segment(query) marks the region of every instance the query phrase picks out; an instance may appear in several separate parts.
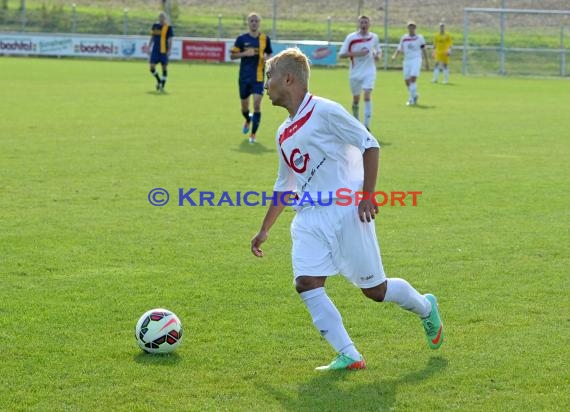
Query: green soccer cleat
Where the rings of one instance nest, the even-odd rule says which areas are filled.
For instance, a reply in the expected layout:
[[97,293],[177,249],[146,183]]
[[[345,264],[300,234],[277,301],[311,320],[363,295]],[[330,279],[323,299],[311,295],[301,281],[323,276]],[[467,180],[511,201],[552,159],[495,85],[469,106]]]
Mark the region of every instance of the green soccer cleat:
[[314,369],[318,371],[341,370],[354,370],[365,369],[366,365],[364,359],[357,361],[344,354],[340,354],[328,365],[318,367]]
[[440,317],[437,304],[437,300],[435,296],[431,294],[427,294],[423,296],[430,302],[432,308],[430,313],[427,318],[422,318],[422,322],[430,348],[435,350],[439,348],[442,344],[444,339],[443,324]]

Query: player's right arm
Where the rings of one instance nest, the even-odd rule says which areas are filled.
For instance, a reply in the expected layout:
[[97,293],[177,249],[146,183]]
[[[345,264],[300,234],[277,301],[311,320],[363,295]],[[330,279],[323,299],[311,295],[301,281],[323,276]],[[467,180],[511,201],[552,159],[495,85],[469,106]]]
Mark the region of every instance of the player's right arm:
[[[260,245],[267,240],[270,230],[287,204],[293,199],[296,185],[296,179],[290,167],[285,161],[284,157],[279,156],[279,165],[276,182],[273,189],[273,195],[274,199],[268,209],[259,231],[251,242],[251,252],[257,257],[263,257],[263,252],[260,248]],[[281,154],[282,150],[278,142],[276,142],[277,146],[277,152]],[[277,136],[279,136],[281,129],[280,127]]]
[[239,59],[243,57],[250,57],[255,55],[255,52],[253,48],[244,48],[244,46],[242,36],[239,36],[236,40],[234,44],[234,45],[230,51],[230,57],[232,60]]
[[395,52],[392,56],[392,60],[395,60],[400,53],[403,49],[403,38],[406,36],[402,36],[402,37],[398,46]]
[[248,48],[242,51],[234,51],[234,49],[233,48],[230,54],[230,58],[233,60],[238,59],[244,57],[248,57],[255,56],[255,50],[252,48]]
[[149,40],[148,47],[148,55],[150,56],[152,52],[153,42],[153,35],[151,35]]
[[349,36],[347,36],[342,46],[338,56],[341,58],[361,57],[365,56],[369,53],[369,49],[363,49],[357,52],[349,51],[350,38],[350,34]]
[[285,199],[288,196],[293,196],[292,192],[284,192],[274,191],[274,196],[277,200],[276,202],[272,202],[267,211],[259,232],[254,237],[251,242],[251,252],[257,257],[263,257],[263,252],[260,248],[261,244],[267,240],[271,228],[277,220],[279,216],[286,206],[285,202],[282,202],[281,199]]

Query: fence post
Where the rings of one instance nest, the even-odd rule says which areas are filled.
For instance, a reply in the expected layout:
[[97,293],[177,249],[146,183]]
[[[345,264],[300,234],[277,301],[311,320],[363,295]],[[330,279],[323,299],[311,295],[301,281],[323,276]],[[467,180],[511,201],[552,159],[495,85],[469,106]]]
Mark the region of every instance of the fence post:
[[560,29],[560,48],[561,52],[560,61],[560,75],[563,77],[567,76],[566,75],[566,54],[564,42],[565,21],[563,21],[561,26]]
[[384,54],[384,70],[387,70],[388,66],[389,45],[388,44],[388,24],[389,20],[388,15],[388,10],[389,0],[384,0],[384,43],[385,47]]
[[[503,11],[500,12],[500,62],[499,75],[505,75],[505,43],[504,39],[505,29],[505,15]],[[505,8],[505,0],[501,0],[501,9],[504,10]]]
[[218,40],[222,38],[222,14],[218,14]]
[[24,32],[26,28],[26,0],[21,0],[21,31]]
[[124,13],[123,30],[123,34],[126,35],[128,34],[128,8],[124,8]]
[[272,30],[272,40],[276,40],[277,38],[277,28],[276,24],[277,18],[277,0],[273,0],[273,7],[272,11],[273,15]]
[[331,24],[332,18],[333,17],[329,16],[327,18],[327,41],[330,43],[332,40],[332,35]]
[[75,34],[76,30],[77,14],[76,16],[76,4],[74,3],[72,3],[72,22],[71,33],[74,34]]
[[462,70],[462,75],[466,75],[468,71],[468,46],[469,24],[469,12],[466,10],[464,10],[464,24],[463,43],[463,47]]

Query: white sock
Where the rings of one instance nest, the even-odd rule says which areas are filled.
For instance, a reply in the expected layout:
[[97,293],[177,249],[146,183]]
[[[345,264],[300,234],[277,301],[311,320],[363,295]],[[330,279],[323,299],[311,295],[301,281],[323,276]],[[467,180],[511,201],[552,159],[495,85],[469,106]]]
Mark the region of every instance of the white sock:
[[321,334],[338,353],[342,353],[347,355],[354,360],[361,360],[362,358],[360,354],[355,347],[343,325],[341,316],[334,304],[327,295],[323,287],[300,293],[300,295],[307,307],[312,318],[314,325]]
[[413,83],[411,83],[410,86],[409,85],[411,99],[415,99],[417,95],[417,87],[415,82]]
[[398,304],[399,306],[416,314],[423,318],[427,317],[431,311],[431,303],[411,286],[408,282],[403,279],[397,278],[387,278],[387,288],[384,300],[386,302],[393,302]]
[[414,83],[412,83],[408,85],[409,97],[409,98],[410,103],[413,99],[412,88],[412,84]]
[[372,102],[370,101],[365,101],[364,104],[364,124],[367,128],[368,127],[370,122],[372,110]]
[[449,69],[447,68],[445,69],[444,70],[444,78],[445,82],[447,82],[449,77]]
[[433,75],[433,79],[434,81],[438,81],[439,75],[439,67],[436,65],[434,69]]

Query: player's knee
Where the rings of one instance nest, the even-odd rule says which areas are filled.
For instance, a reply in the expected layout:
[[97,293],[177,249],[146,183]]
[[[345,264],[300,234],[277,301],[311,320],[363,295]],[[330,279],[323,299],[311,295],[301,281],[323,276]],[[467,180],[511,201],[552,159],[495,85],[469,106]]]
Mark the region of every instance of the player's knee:
[[371,299],[377,302],[383,302],[385,298],[387,287],[387,282],[385,281],[379,285],[376,286],[371,288],[361,289],[364,295],[370,299]]
[[300,276],[299,276],[295,280],[295,288],[297,293],[301,293],[321,287],[323,287],[325,282],[325,277]]

